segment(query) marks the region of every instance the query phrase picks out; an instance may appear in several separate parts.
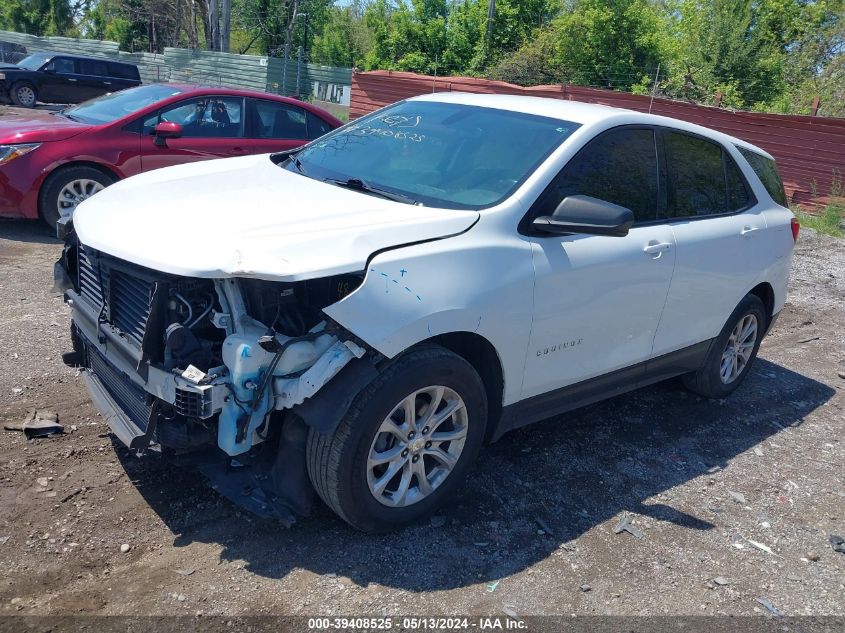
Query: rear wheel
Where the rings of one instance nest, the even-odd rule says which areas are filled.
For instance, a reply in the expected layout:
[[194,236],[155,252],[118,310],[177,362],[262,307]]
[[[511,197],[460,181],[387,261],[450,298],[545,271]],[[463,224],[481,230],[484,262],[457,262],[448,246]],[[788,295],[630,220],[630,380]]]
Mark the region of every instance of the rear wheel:
[[10,94],[10,98],[15,105],[23,107],[34,107],[37,102],[37,92],[35,88],[32,84],[25,82],[18,82],[11,87]]
[[432,346],[410,351],[385,370],[375,381],[360,393],[332,436],[326,437],[310,429],[307,448],[309,476],[320,497],[342,518],[353,526],[367,532],[382,532],[419,519],[432,513],[464,478],[482,443],[487,411],[486,397],[482,382],[474,368],[462,358],[443,348]]
[[764,303],[755,295],[749,294],[740,303],[731,315],[720,334],[714,342],[703,367],[695,372],[684,376],[685,386],[692,391],[708,398],[723,398],[733,392],[744,380],[754,361],[767,326],[767,318]]
[[72,215],[77,206],[84,200],[100,191],[113,182],[113,178],[95,168],[83,165],[63,168],[52,173],[44,183],[39,200],[39,212],[42,218],[49,227],[54,228],[60,218]]

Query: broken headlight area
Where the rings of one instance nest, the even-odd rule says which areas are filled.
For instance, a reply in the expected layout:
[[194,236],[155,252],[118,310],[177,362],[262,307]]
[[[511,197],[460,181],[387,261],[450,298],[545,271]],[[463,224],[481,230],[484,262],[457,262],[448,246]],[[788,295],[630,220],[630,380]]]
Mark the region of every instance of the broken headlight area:
[[[304,434],[296,429],[296,407],[313,396],[351,361],[366,354],[363,344],[324,316],[321,309],[343,298],[361,283],[363,275],[347,275],[290,283],[245,279],[194,279],[150,270],[69,241],[55,270],[73,313],[74,360],[87,369],[85,379],[93,400],[118,438],[131,449],[156,449],[199,467],[225,496],[230,487],[245,491],[244,477],[253,482],[254,495],[234,500],[257,512],[273,507],[273,491],[285,490],[286,499],[296,499],[293,481],[304,480],[304,461],[299,469],[296,444],[301,438],[304,452]],[[282,458],[289,472],[282,478],[277,462]],[[287,506],[301,507],[303,502],[288,502]]]

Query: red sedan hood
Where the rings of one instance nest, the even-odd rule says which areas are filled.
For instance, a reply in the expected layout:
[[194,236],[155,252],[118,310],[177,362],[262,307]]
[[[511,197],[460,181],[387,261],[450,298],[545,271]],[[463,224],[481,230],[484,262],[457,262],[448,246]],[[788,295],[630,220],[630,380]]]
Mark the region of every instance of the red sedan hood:
[[4,108],[0,107],[0,144],[56,141],[70,138],[91,127],[90,125],[73,121],[59,114],[43,110],[29,110]]

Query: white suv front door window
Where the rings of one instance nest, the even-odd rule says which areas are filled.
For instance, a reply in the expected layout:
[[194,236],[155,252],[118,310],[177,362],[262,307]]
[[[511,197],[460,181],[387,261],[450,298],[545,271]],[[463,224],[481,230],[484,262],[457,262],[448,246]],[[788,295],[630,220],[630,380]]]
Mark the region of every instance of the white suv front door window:
[[572,195],[586,195],[631,208],[637,222],[648,224],[633,227],[625,237],[577,235],[532,237],[536,279],[534,293],[535,311],[523,386],[523,397],[531,397],[647,360],[651,354],[653,340],[669,288],[676,256],[672,229],[656,222],[660,201],[657,154],[654,131],[647,127],[612,129],[592,141],[569,162],[541,197],[533,212],[537,215],[549,215],[561,200]]
[[665,131],[660,134],[664,140],[668,181],[667,220],[671,222],[678,248],[675,272],[654,346],[654,355],[664,354],[716,337],[724,325],[725,318],[756,283],[770,256],[767,252],[766,223],[761,204],[757,205],[736,163],[720,145],[701,137],[678,132]]

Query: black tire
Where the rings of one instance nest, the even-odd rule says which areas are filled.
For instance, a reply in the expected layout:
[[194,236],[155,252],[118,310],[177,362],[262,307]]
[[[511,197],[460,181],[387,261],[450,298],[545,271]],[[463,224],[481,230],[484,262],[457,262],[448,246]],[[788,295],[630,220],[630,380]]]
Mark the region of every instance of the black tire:
[[56,225],[61,216],[58,206],[59,202],[59,195],[66,185],[77,180],[87,180],[99,183],[102,187],[106,187],[114,182],[114,178],[102,171],[93,167],[82,165],[61,168],[50,174],[42,186],[39,198],[39,214],[42,219],[51,229],[55,230]]
[[[484,387],[475,369],[463,358],[441,347],[433,345],[411,349],[386,368],[374,381],[358,394],[332,436],[326,437],[311,428],[307,443],[307,468],[310,479],[318,494],[331,509],[353,527],[368,533],[385,532],[420,519],[432,513],[463,480],[481,445],[485,434],[487,403]],[[402,400],[413,392],[434,385],[442,385],[456,392],[464,402],[467,415],[467,431],[465,444],[449,475],[428,495],[415,503],[401,507],[389,507],[376,499],[367,482],[367,461],[373,442],[382,423]]]
[[[768,324],[768,317],[763,303],[757,295],[749,294],[739,304],[732,313],[718,337],[714,340],[704,365],[698,371],[685,375],[683,379],[685,386],[691,391],[705,397],[717,399],[727,397],[743,382],[756,358],[760,344]],[[742,320],[752,315],[756,318],[757,332],[751,354],[744,366],[734,379],[727,383],[722,380],[721,373],[722,359],[734,329]]]
[[9,96],[14,104],[20,107],[35,107],[38,98],[37,89],[31,83],[22,81],[14,84],[9,92]]

